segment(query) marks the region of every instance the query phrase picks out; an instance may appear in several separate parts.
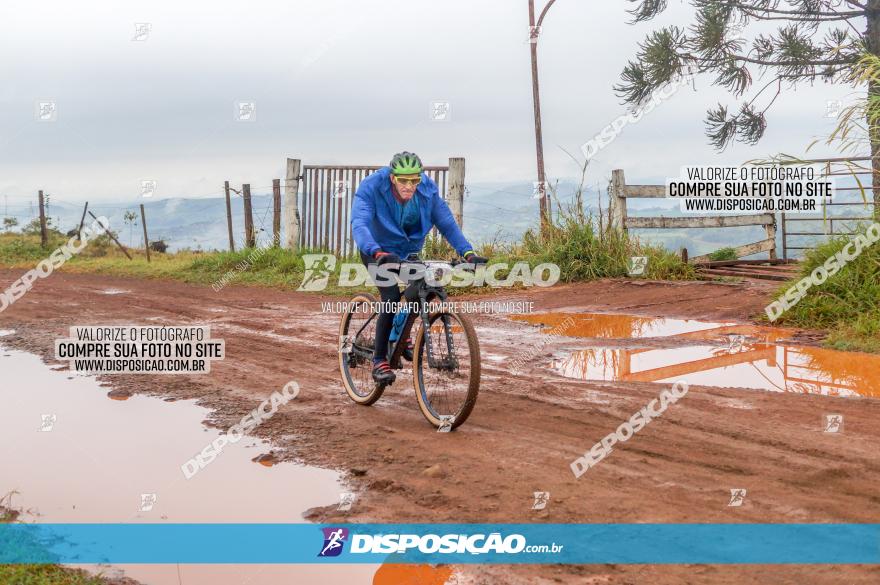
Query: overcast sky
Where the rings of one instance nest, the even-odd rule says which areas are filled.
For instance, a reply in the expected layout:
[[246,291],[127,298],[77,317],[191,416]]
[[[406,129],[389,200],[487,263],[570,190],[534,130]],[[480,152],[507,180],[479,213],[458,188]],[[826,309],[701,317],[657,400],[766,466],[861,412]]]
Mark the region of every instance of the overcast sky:
[[[223,181],[264,186],[283,175],[285,157],[301,158],[306,163],[386,164],[394,152],[405,149],[419,153],[427,164],[443,164],[451,156],[466,156],[468,182],[535,180],[534,145],[526,0],[409,0],[113,1],[5,0],[0,7],[0,165],[0,193],[17,202],[43,188],[58,200],[130,201],[137,198],[141,178],[158,181],[156,197],[220,195]],[[553,178],[573,177],[578,169],[561,148],[580,154],[580,146],[626,110],[611,89],[646,33],[667,23],[690,24],[693,10],[687,2],[673,0],[662,19],[630,26],[624,0],[558,0],[546,16],[539,46],[544,136],[548,175]],[[734,101],[707,78],[697,78],[696,91],[686,87],[622,134],[594,159],[589,181],[604,183],[612,168],[624,168],[630,182],[675,175],[682,165],[736,163],[775,152],[802,153],[812,139],[828,134],[835,122],[825,117],[827,101],[852,98],[854,90],[820,83],[786,92],[771,109],[766,137],[756,148],[737,145],[718,155],[707,145],[702,122],[707,106]],[[256,121],[240,122],[234,117],[236,101],[256,102]],[[35,102],[55,101],[57,118],[53,123],[35,119]],[[452,105],[448,122],[431,121],[430,102],[447,101]],[[135,22],[151,25],[146,40],[135,41]]]

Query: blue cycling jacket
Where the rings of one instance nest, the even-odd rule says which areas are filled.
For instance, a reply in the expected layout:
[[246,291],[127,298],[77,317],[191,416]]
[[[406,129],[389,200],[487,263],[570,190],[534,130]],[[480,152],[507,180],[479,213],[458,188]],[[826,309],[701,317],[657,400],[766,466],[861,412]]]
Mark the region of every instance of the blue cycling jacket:
[[396,201],[392,192],[390,167],[384,167],[366,177],[360,184],[354,198],[351,223],[354,239],[359,249],[371,257],[379,250],[398,254],[402,258],[421,251],[426,236],[434,225],[460,256],[473,249],[471,244],[465,239],[448,206],[439,193],[436,183],[423,172],[414,196],[419,198],[420,228],[409,237],[398,224],[395,218],[396,210]]

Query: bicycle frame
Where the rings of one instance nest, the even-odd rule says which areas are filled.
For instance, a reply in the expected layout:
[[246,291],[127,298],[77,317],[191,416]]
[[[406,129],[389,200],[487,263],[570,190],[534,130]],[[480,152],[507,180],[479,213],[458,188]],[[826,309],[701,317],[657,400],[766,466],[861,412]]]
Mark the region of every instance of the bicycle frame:
[[[424,277],[409,282],[405,292],[412,296],[411,287],[418,297],[419,307],[418,312],[410,312],[397,341],[392,344],[389,360],[390,367],[394,369],[401,369],[403,352],[405,348],[405,342],[410,336],[416,320],[420,319],[425,332],[428,367],[444,370],[454,370],[458,365],[454,356],[454,341],[452,336],[451,325],[447,316],[442,317],[445,336],[449,350],[449,357],[445,360],[437,360],[433,354],[433,345],[430,341],[430,328],[428,308],[428,304],[436,299],[444,303],[448,297],[444,287],[429,285]],[[351,352],[363,358],[372,358],[372,351],[353,342]],[[355,341],[379,313],[374,312],[354,336]],[[428,266],[423,262],[406,262],[410,264],[417,264]]]

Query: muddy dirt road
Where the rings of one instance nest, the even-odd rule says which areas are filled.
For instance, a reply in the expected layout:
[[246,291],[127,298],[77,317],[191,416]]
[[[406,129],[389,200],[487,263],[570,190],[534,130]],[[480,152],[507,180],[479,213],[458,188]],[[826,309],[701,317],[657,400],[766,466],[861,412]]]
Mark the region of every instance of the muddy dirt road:
[[[724,359],[726,338],[685,331],[683,335],[616,335],[612,326],[600,335],[587,329],[550,339],[517,377],[510,374],[504,364],[536,345],[541,326],[496,315],[474,315],[483,354],[482,391],[471,419],[456,433],[435,433],[418,411],[408,369],[374,407],[365,408],[350,402],[341,387],[336,359],[338,315],[321,313],[321,302],[341,299],[247,287],[210,288],[165,281],[146,281],[57,273],[0,315],[0,329],[16,330],[3,343],[51,358],[53,343],[73,325],[209,324],[214,338],[225,338],[227,358],[203,376],[108,376],[102,379],[116,391],[196,399],[213,411],[211,423],[226,429],[268,395],[294,379],[303,389],[294,403],[257,429],[257,435],[273,440],[275,457],[341,470],[359,497],[349,513],[332,507],[310,510],[306,518],[316,521],[487,522],[880,522],[880,400],[870,387],[859,397],[845,398],[808,393],[749,390],[736,374],[710,384],[694,382],[679,365],[665,372],[690,382],[688,395],[580,478],[575,479],[569,464],[669,386],[622,374],[592,381],[566,374],[565,360],[587,347],[640,351],[715,347]],[[606,281],[503,295],[534,303],[534,311],[597,312],[708,321],[737,331],[765,306],[771,289],[759,284],[667,283]],[[616,566],[470,567],[460,571],[474,583],[880,583],[880,568],[849,566]],[[788,331],[774,334],[789,347],[811,347],[818,335]],[[844,415],[843,433],[823,432],[822,422],[828,413]],[[550,503],[544,510],[532,510],[534,491],[550,492]],[[729,506],[731,488],[748,490],[742,506]],[[21,274],[0,269],[0,286],[5,287]]]

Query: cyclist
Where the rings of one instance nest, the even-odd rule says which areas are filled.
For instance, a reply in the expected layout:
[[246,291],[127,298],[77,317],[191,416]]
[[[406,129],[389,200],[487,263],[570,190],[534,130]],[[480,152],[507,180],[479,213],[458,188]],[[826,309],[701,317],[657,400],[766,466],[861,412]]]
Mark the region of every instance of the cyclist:
[[[353,236],[365,265],[376,264],[392,270],[399,269],[400,260],[421,251],[427,234],[435,226],[452,247],[469,263],[485,264],[487,259],[477,256],[457,225],[448,206],[442,198],[434,181],[423,172],[422,162],[416,154],[405,151],[394,155],[389,165],[371,174],[361,182],[354,198],[351,223]],[[377,383],[385,385],[393,383],[396,377],[387,360],[389,339],[394,318],[394,312],[380,310],[377,321],[372,376]],[[401,294],[397,283],[378,287],[384,310],[387,304],[400,302]],[[412,340],[407,338],[404,358],[412,360]]]

